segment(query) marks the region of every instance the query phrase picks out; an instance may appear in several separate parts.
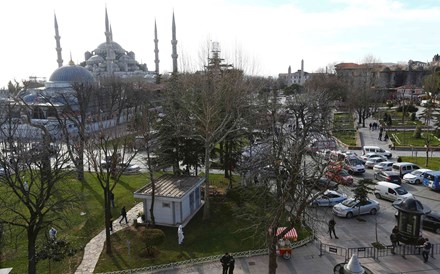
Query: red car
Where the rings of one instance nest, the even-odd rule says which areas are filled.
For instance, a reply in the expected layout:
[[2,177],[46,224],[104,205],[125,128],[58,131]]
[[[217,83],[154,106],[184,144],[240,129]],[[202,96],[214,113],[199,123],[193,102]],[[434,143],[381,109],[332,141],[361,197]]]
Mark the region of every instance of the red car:
[[338,184],[347,185],[352,185],[353,183],[353,177],[345,170],[344,169],[336,170],[329,169],[325,174],[326,177],[332,181],[334,181],[338,183]]

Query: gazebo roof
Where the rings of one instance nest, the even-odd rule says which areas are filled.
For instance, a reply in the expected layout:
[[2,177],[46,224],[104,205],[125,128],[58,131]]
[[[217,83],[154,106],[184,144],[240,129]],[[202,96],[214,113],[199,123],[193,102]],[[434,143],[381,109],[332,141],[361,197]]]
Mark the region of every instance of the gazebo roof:
[[[178,175],[164,174],[156,180],[155,185],[155,197],[182,198],[188,191],[196,186],[201,184],[205,181],[204,177],[191,176],[183,175]],[[152,195],[152,185],[148,184],[134,192],[134,195],[138,197],[143,196],[147,197]]]

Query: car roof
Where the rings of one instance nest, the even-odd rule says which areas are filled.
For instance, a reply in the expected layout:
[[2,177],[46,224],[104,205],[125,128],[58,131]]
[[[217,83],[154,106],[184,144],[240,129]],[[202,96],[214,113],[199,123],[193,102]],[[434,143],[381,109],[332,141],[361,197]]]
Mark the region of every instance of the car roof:
[[418,172],[424,172],[433,171],[430,169],[425,169],[421,168],[423,169],[418,169],[413,171],[413,172],[417,171]]
[[328,189],[322,194],[327,194],[331,193],[332,194],[342,195],[342,194],[338,192],[333,190]]
[[381,172],[390,176],[397,176],[395,175],[400,176],[400,173],[392,171],[381,171]]
[[428,174],[437,176],[440,175],[440,170],[434,170],[436,171],[431,171],[425,172]]
[[436,218],[439,218],[440,220],[440,212],[435,211],[431,211],[431,212],[426,215],[428,215],[432,216]]

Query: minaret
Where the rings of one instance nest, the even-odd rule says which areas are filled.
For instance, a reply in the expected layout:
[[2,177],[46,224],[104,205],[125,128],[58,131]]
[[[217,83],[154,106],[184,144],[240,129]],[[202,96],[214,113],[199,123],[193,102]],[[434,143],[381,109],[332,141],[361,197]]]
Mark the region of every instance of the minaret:
[[57,21],[56,14],[54,14],[54,18],[55,32],[56,48],[57,54],[57,59],[58,67],[62,67],[63,65],[62,55],[61,53],[62,49],[60,45],[60,39],[61,37],[59,35],[58,25]]
[[113,62],[115,58],[115,54],[112,48],[112,33],[111,28],[108,17],[107,8],[105,8],[105,28],[106,44],[107,44],[106,51],[106,57],[107,73],[112,75],[113,71],[112,66],[113,66]]
[[159,57],[158,40],[159,42],[157,35],[157,30],[156,21],[155,19],[154,32],[155,37],[154,39],[155,47],[154,51],[155,55],[155,70],[156,76],[159,76]]
[[287,85],[289,85],[289,87],[292,83],[291,67],[290,64],[288,68],[287,81]]
[[300,79],[300,85],[303,85],[305,81],[304,76],[304,61],[302,58],[301,62],[301,66]]
[[177,57],[178,59],[177,49],[176,30],[174,13],[173,11],[172,26],[172,38],[171,42],[172,46],[172,54],[171,56],[173,60],[173,74],[176,74],[178,70],[177,65]]

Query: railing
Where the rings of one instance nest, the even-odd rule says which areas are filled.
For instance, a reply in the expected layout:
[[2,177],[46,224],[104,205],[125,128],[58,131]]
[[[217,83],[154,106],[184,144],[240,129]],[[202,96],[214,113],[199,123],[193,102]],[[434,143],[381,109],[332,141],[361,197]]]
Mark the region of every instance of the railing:
[[[223,255],[216,255],[214,256],[204,257],[200,258],[196,258],[188,260],[176,262],[166,264],[150,266],[141,268],[125,270],[110,272],[100,273],[103,274],[131,274],[143,272],[154,272],[162,270],[182,269],[190,267],[195,265],[213,263],[218,263]],[[235,258],[246,258],[254,256],[268,255],[268,249],[260,249],[256,250],[252,250],[232,253],[230,254]],[[302,240],[291,243],[291,248],[297,248],[302,246],[314,240],[316,236],[312,235]]]
[[[396,246],[393,254],[393,249],[391,245],[385,246],[383,248],[369,247],[365,247],[347,248],[339,246],[324,244],[319,241],[320,257],[325,253],[336,255],[344,257],[346,262],[351,258],[353,254],[356,254],[358,258],[372,258],[377,261],[382,257],[394,255],[401,255],[403,258],[407,255],[420,255],[423,249],[423,247],[419,245],[404,245]],[[430,251],[430,255],[433,259],[435,254],[440,254],[440,244],[433,244]]]

